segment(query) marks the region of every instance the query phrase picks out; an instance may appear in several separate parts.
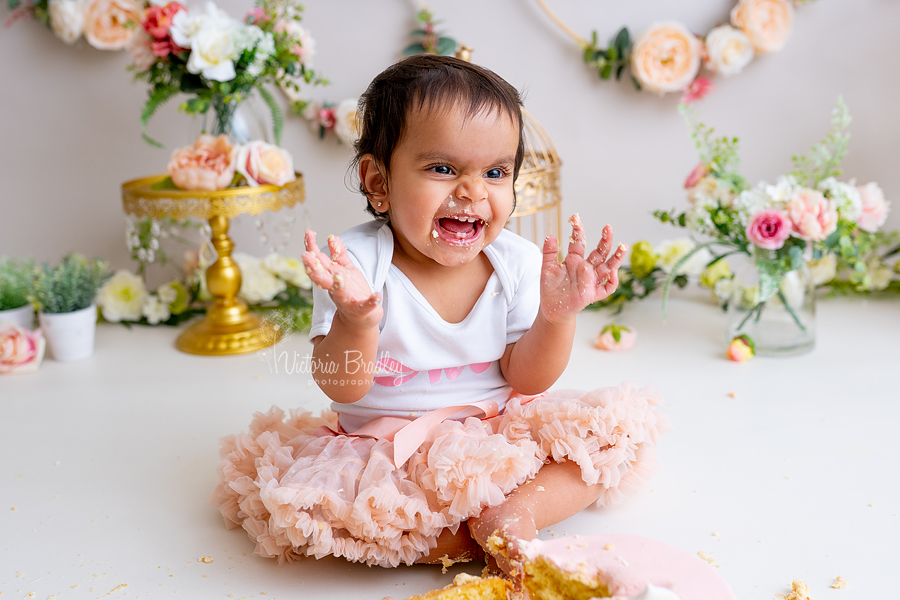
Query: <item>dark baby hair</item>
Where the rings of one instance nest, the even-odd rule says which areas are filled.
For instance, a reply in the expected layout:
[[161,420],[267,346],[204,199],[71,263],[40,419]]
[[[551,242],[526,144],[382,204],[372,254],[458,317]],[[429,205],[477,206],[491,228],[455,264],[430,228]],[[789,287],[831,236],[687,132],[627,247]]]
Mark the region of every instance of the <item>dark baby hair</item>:
[[[405,59],[386,69],[373,80],[359,102],[360,136],[355,145],[355,156],[350,169],[358,171],[359,161],[364,155],[371,154],[384,171],[385,179],[390,170],[390,160],[403,134],[411,110],[460,104],[469,118],[483,111],[505,113],[518,126],[519,140],[512,181],[517,178],[524,156],[524,139],[521,97],[516,89],[492,71],[454,57],[428,54],[420,54]],[[367,201],[366,210],[379,219],[386,220],[388,215],[377,213]],[[368,192],[360,180],[359,191],[368,198]]]

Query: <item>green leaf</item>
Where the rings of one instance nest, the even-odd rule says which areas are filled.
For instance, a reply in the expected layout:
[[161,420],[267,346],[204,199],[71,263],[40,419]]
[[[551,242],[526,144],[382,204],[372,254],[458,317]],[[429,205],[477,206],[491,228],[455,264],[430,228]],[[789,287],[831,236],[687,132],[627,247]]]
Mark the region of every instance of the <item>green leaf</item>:
[[452,55],[456,52],[457,44],[456,40],[448,37],[439,37],[437,44],[437,54],[442,55],[448,56]]
[[617,81],[619,81],[623,72],[626,67],[626,63],[621,63],[617,69],[616,71],[616,75],[615,76]]
[[170,177],[165,177],[165,178],[152,185],[151,188],[153,190],[175,190],[179,189],[174,183]]
[[258,85],[256,88],[265,104],[268,106],[272,115],[273,125],[273,132],[276,145],[280,146],[281,144],[283,129],[283,113],[280,106],[272,94],[262,85]]
[[609,79],[612,73],[613,65],[611,64],[607,64],[600,70],[600,77],[605,80]]
[[410,56],[425,53],[426,50],[423,44],[419,43],[413,43],[405,48],[402,53],[406,56]]
[[613,46],[607,49],[606,54],[607,59],[614,62],[618,60],[619,54],[616,48]]
[[165,87],[156,88],[150,95],[141,113],[142,138],[149,144],[162,149],[163,145],[150,137],[147,132],[147,124],[159,107],[163,105],[179,92],[179,88],[173,84]]
[[722,242],[716,240],[696,246],[689,252],[676,262],[671,271],[664,281],[662,289],[663,296],[662,303],[663,321],[665,322],[667,318],[667,308],[669,293],[672,284],[678,276],[678,272],[684,264],[698,252],[703,249]]
[[618,50],[620,55],[624,57],[627,54],[627,50],[631,44],[630,35],[627,27],[623,27],[617,34],[613,43],[613,44]]

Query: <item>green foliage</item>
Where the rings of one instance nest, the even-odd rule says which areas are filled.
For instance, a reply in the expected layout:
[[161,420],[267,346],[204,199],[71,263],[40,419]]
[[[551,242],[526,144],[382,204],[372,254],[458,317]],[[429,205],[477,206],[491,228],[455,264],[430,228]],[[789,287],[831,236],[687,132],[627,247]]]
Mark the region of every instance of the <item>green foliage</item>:
[[457,48],[457,40],[441,34],[436,31],[435,26],[441,21],[436,21],[433,13],[426,8],[417,12],[416,19],[422,26],[411,31],[410,35],[415,41],[402,50],[405,56],[410,56],[425,53],[441,55],[453,55]]
[[147,126],[149,121],[159,108],[173,97],[179,92],[179,87],[172,85],[164,85],[152,89],[147,102],[142,110],[141,115],[142,138],[149,144],[162,149],[164,146],[149,136],[147,132]]
[[791,157],[796,170],[791,173],[801,184],[815,189],[819,182],[829,177],[837,177],[841,175],[840,164],[848,152],[850,134],[847,130],[852,119],[842,97],[838,97],[837,106],[832,110],[831,129],[824,139],[813,147],[808,155]]
[[34,269],[34,262],[29,259],[19,259],[4,257],[0,259],[0,311],[19,308],[28,304],[31,285],[31,279]]
[[283,126],[283,113],[280,106],[271,93],[262,86],[258,86],[257,90],[265,104],[269,107],[271,113],[273,125],[273,132],[276,145],[281,145]]
[[732,181],[736,188],[744,189],[744,178],[737,173],[739,166],[739,157],[738,153],[739,141],[737,137],[725,137],[713,138],[714,129],[699,121],[696,110],[691,106],[684,104],[680,104],[678,109],[688,128],[690,137],[696,145],[701,161],[711,173],[718,177]]
[[[600,47],[598,43],[598,36],[596,31],[592,31],[591,41],[582,44],[582,56],[585,63],[598,72],[601,79],[608,80],[614,75],[616,80],[620,80],[623,73],[627,67],[630,59],[631,37],[627,28],[623,26],[611,40],[606,48]],[[636,86],[640,90],[640,84],[632,78]]]
[[50,267],[47,263],[34,269],[33,273],[31,301],[39,311],[52,314],[73,312],[87,308],[94,302],[97,291],[112,275],[106,262],[101,260],[90,261],[81,255],[73,253],[66,256],[58,266]]

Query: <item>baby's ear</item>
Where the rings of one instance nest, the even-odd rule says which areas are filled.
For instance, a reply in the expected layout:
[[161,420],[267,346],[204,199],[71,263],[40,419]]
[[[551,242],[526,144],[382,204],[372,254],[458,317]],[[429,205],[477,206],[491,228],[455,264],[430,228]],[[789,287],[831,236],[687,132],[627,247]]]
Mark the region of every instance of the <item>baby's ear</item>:
[[359,175],[361,183],[369,202],[377,212],[386,212],[388,208],[388,189],[386,177],[383,167],[371,154],[367,154],[360,158],[359,165]]

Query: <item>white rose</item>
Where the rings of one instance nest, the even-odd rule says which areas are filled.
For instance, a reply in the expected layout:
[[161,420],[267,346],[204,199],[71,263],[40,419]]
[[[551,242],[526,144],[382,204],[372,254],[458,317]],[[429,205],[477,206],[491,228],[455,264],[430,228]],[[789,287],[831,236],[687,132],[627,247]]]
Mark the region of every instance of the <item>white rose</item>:
[[247,179],[248,184],[253,187],[268,184],[282,186],[296,178],[293,168],[293,163],[291,154],[280,147],[257,140],[243,145],[238,150],[236,161],[236,170]]
[[272,253],[265,257],[263,261],[264,267],[277,276],[291,284],[303,289],[312,289],[312,283],[301,260],[295,258],[282,256],[276,253]]
[[358,99],[346,99],[337,105],[335,109],[335,125],[334,129],[335,133],[342,142],[352,146],[359,137],[359,126],[357,116]]
[[705,63],[706,67],[716,73],[726,76],[736,75],[742,71],[752,60],[754,56],[754,51],[751,41],[743,32],[728,25],[724,25],[711,30],[706,38],[707,57]]
[[81,0],[52,0],[49,4],[48,10],[49,14],[51,30],[61,39],[68,44],[72,44],[81,37],[84,25],[84,9]]
[[141,277],[126,270],[119,270],[99,289],[96,302],[100,307],[103,318],[110,322],[129,321],[136,321],[141,319],[144,304],[148,296],[146,287]]
[[142,309],[143,316],[146,317],[149,324],[154,325],[167,320],[170,316],[169,306],[158,295],[150,295],[144,303]]
[[238,265],[241,271],[242,283],[239,296],[248,303],[253,304],[271,301],[276,295],[286,289],[287,284],[263,267],[261,259],[242,253],[235,253],[232,257]]
[[234,26],[235,21],[226,13],[218,8],[211,0],[200,6],[195,6],[187,10],[181,10],[174,15],[170,29],[171,38],[179,47],[192,49],[193,40],[200,31],[209,24],[215,27],[222,28],[227,25]]
[[200,74],[207,79],[223,82],[230,81],[236,77],[234,62],[241,55],[236,43],[238,28],[232,23],[221,23],[217,21],[206,23],[191,39],[191,49],[186,70],[195,74]]
[[817,260],[809,260],[808,265],[809,271],[815,285],[820,286],[828,283],[833,280],[836,275],[837,259],[834,254],[826,254]]

